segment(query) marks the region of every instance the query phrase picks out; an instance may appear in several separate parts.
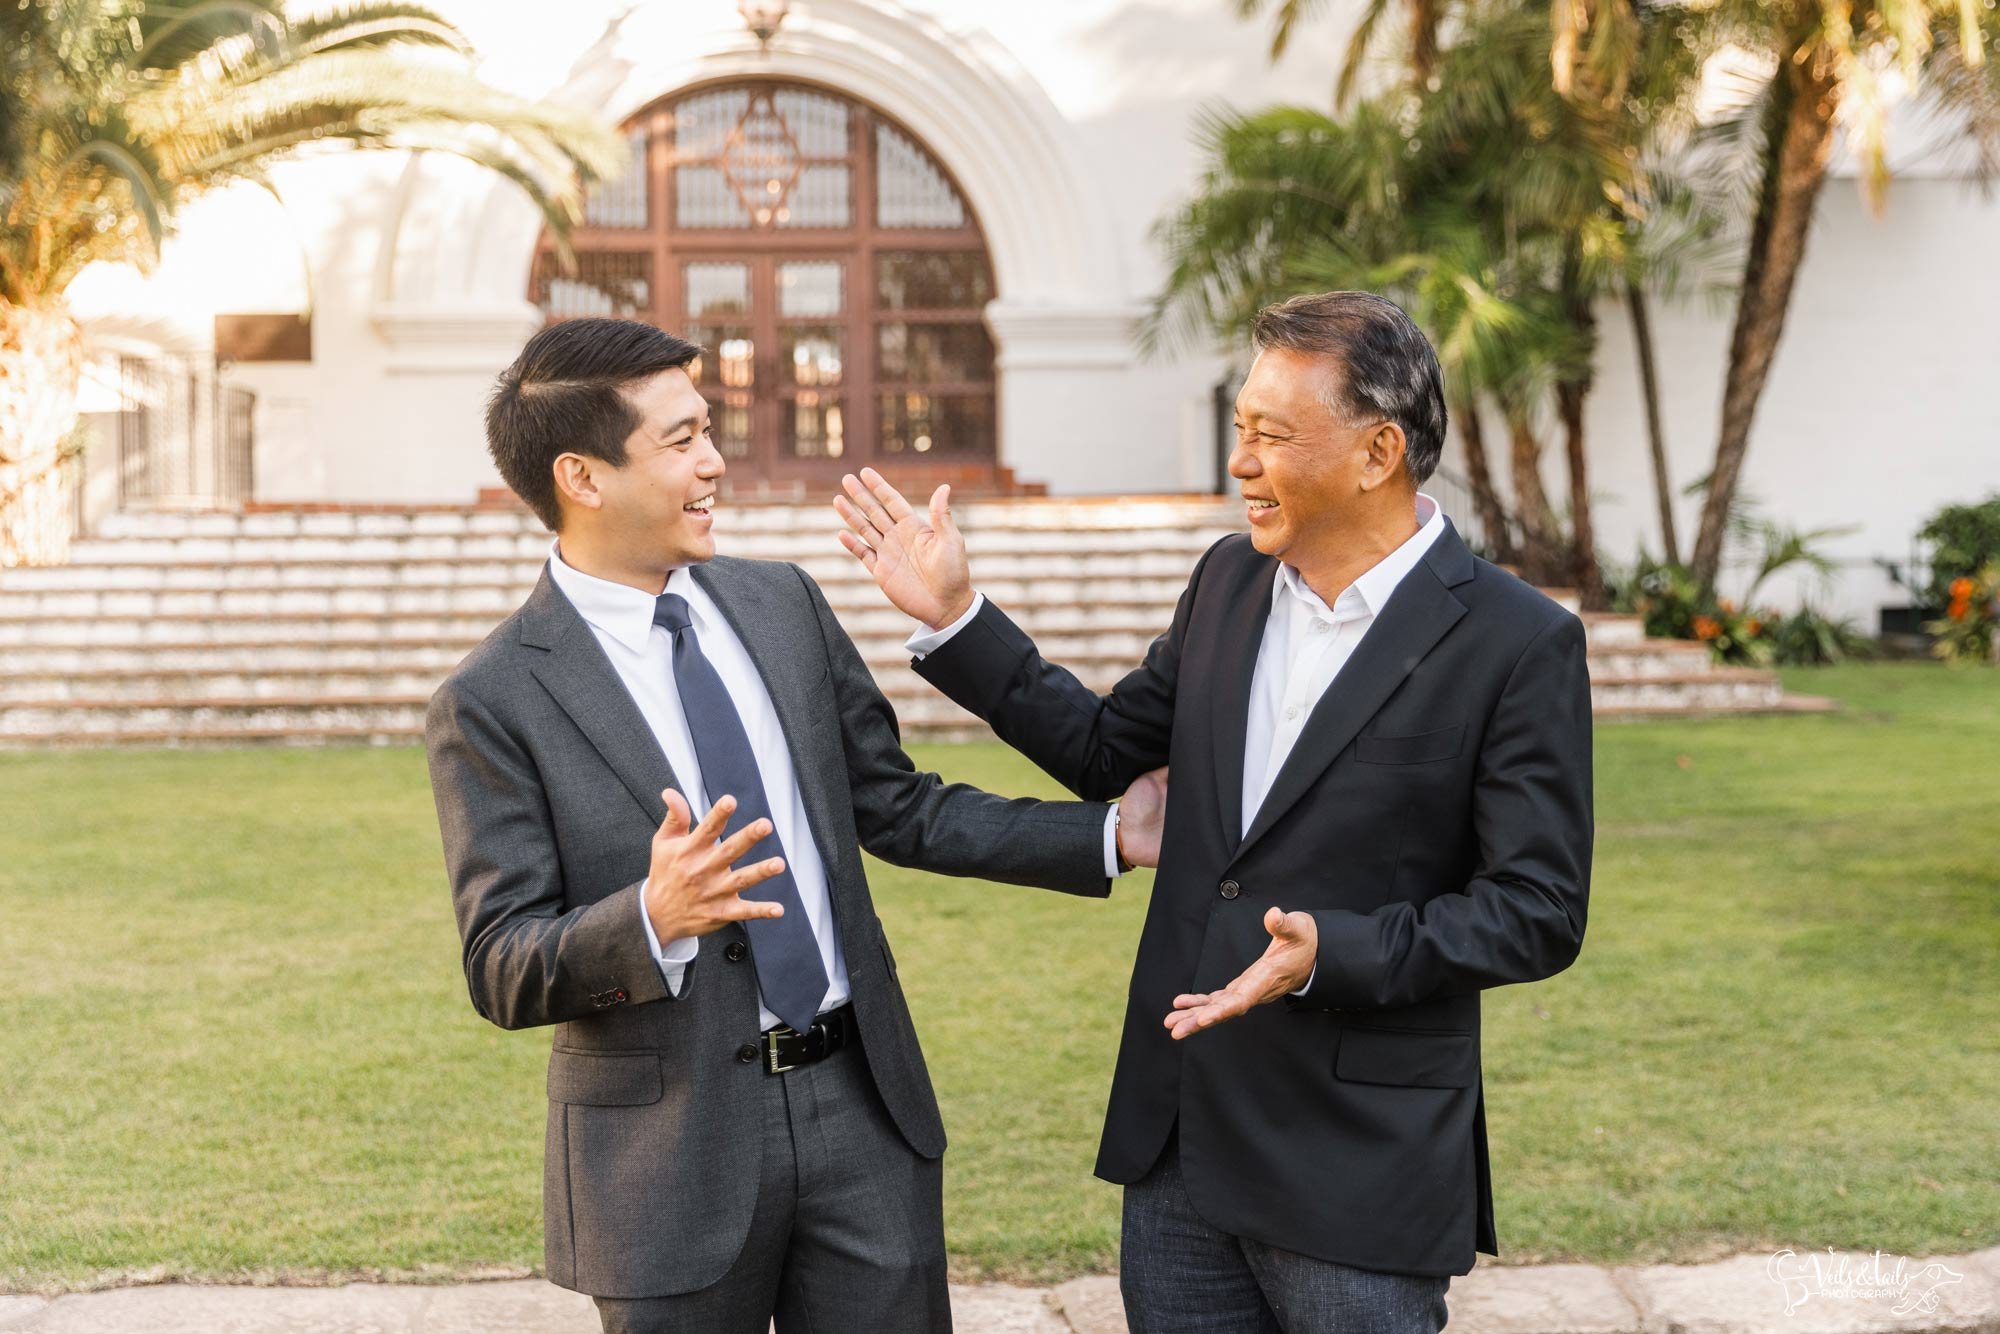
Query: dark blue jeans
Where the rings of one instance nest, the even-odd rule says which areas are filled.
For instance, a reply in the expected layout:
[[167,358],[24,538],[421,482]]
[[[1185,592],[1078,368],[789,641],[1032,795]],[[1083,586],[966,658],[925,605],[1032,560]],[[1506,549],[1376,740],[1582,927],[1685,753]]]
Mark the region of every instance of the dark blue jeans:
[[1437,1334],[1446,1325],[1448,1279],[1381,1273],[1312,1258],[1218,1230],[1197,1214],[1185,1192],[1176,1138],[1171,1136],[1158,1164],[1124,1192],[1121,1287],[1131,1334]]

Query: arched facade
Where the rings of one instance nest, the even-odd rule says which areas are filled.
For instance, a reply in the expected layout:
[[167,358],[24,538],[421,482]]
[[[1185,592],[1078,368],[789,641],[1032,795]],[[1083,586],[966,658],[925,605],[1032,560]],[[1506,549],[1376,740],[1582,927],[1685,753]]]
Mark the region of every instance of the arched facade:
[[570,237],[575,262],[564,263],[551,236],[540,239],[529,296],[551,321],[595,314],[641,318],[700,342],[707,350],[694,374],[713,407],[716,444],[738,467],[724,486],[831,485],[839,473],[866,464],[944,474],[965,487],[994,484],[997,447],[994,349],[982,315],[994,295],[991,266],[978,221],[950,174],[912,133],[876,108],[821,85],[752,78],[679,91],[640,111],[624,125],[631,165],[587,202],[585,224]]
[[[697,90],[754,86],[815,88],[898,129],[950,182],[983,249],[992,291],[981,312],[992,355],[992,444],[987,464],[1032,482],[1073,477],[1109,428],[1111,409],[1119,376],[1134,362],[1131,331],[1136,316],[1106,208],[1074,160],[1063,119],[1032,79],[993,43],[976,35],[947,32],[923,14],[862,0],[798,0],[769,50],[762,50],[733,14],[713,13],[709,28],[691,31],[682,6],[658,0],[638,6],[613,25],[552,96],[624,124]],[[540,227],[534,211],[508,183],[449,162],[419,159],[404,177],[392,233],[379,265],[372,324],[388,345],[388,370],[405,375],[458,375],[476,366],[495,369],[546,316],[526,296],[536,290]],[[845,409],[843,435],[864,423],[879,443],[887,407],[877,394],[866,424]],[[924,433],[936,444],[953,432],[910,429],[902,434],[907,454]]]

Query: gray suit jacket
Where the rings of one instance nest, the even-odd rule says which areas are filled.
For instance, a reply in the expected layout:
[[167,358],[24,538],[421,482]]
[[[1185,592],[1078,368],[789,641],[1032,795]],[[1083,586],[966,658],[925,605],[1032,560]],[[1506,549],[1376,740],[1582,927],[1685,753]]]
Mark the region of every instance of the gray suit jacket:
[[[643,936],[638,897],[668,786],[679,786],[652,733],[590,629],[545,571],[530,598],[459,665],[430,702],[425,741],[473,1007],[505,1029],[554,1024],[544,1181],[546,1269],[552,1282],[597,1296],[639,1298],[693,1291],[719,1280],[745,1243],[759,1174],[758,1082],[773,1077],[738,1056],[760,1028],[754,968],[725,954],[745,933],[738,924],[704,938],[678,998],[670,997]],[[1009,800],[918,772],[901,747],[895,716],[813,581],[789,564],[718,558],[694,570],[755,660],[789,744],[814,840],[827,872],[867,1064],[893,1120],[916,1153],[935,1158],[945,1150],[944,1130],[883,929],[873,909],[859,849],[893,863],[1098,896],[1108,893],[1102,854],[1103,803]]]

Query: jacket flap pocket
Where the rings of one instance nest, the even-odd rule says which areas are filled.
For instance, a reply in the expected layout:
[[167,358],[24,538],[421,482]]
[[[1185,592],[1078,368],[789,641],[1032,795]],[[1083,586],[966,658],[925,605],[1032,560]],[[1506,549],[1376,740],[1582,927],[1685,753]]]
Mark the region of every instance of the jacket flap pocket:
[[1335,1071],[1338,1078],[1355,1082],[1432,1087],[1470,1087],[1476,1082],[1478,1062],[1475,1041],[1470,1033],[1359,1028],[1348,1027],[1341,1034]]
[[1356,737],[1356,759],[1367,763],[1390,764],[1415,764],[1451,758],[1458,755],[1465,727],[1462,723],[1452,727],[1417,734],[1396,736],[1363,734]]
[[557,1102],[606,1106],[650,1104],[659,1101],[664,1093],[659,1055],[652,1051],[604,1052],[559,1048],[552,1050],[547,1079],[548,1097]]

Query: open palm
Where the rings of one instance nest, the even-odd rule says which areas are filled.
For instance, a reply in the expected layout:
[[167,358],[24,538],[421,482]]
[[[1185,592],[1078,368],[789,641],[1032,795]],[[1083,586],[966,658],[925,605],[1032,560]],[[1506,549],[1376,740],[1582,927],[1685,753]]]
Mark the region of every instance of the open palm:
[[964,540],[949,511],[949,485],[940,485],[931,497],[928,518],[913,510],[903,496],[872,468],[865,468],[858,478],[850,473],[841,480],[846,494],[835,498],[834,506],[850,530],[838,534],[844,546],[866,567],[890,601],[907,614],[933,628],[954,622],[972,604],[973,597]]

